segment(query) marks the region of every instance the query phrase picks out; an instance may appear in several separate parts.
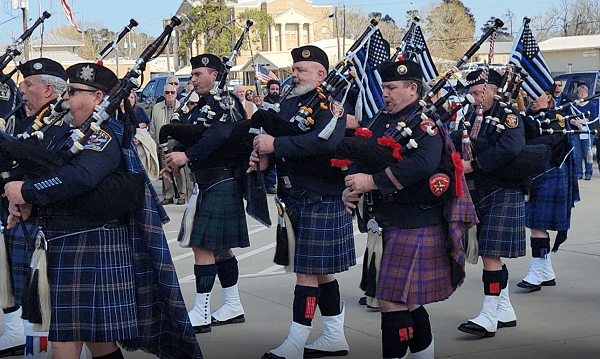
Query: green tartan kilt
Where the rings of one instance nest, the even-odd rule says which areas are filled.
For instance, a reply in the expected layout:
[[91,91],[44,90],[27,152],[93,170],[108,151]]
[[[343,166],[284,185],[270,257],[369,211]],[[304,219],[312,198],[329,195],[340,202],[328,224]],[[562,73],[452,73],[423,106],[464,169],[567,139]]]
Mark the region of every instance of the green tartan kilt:
[[200,192],[198,199],[197,209],[192,230],[190,244],[199,247],[209,250],[219,251],[238,247],[242,248],[250,246],[246,218],[244,209],[242,189],[239,183],[233,179],[226,179]]

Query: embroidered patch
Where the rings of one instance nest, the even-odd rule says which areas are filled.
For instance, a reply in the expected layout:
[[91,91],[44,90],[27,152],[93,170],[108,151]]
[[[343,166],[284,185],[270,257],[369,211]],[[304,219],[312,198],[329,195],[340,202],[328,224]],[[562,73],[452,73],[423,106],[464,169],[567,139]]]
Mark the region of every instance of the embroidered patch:
[[103,151],[111,140],[111,136],[103,130],[98,131],[100,132],[96,132],[91,135],[85,145],[84,144],[84,149],[89,149],[97,151]]
[[[434,123],[431,119],[426,119],[421,122],[420,125],[422,131],[425,132],[431,136],[433,136],[437,135],[438,131],[437,125],[436,127]],[[426,129],[431,128],[431,130],[429,133]]]
[[344,109],[340,102],[333,100],[332,100],[329,107],[332,114],[333,115],[337,116],[338,118],[342,116],[344,113]]
[[91,68],[89,65],[85,67],[82,67],[80,72],[79,74],[79,78],[84,81],[93,82],[94,82],[95,77],[94,70],[95,69]]
[[307,58],[309,58],[311,54],[309,50],[303,50],[301,54],[302,57],[306,59]]
[[430,177],[429,182],[430,190],[435,196],[439,196],[445,193],[448,189],[450,184],[450,180],[449,176],[443,173],[437,173]]
[[559,121],[557,121],[560,127],[564,128],[566,124],[565,125],[565,120],[563,116],[559,114],[556,114],[556,119]]
[[10,87],[6,84],[0,84],[0,100],[5,101],[9,101],[11,92],[10,89]]
[[34,63],[32,67],[34,68],[32,69],[38,70],[38,71],[42,69],[43,66],[42,63],[37,62],[35,63]]
[[508,114],[505,121],[505,125],[509,128],[515,128],[519,125],[518,116],[514,114]]

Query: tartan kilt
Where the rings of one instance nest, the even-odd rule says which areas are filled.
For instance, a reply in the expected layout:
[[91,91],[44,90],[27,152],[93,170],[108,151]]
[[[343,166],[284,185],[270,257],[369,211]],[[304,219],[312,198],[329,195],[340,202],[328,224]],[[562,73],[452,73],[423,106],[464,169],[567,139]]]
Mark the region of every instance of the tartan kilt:
[[243,194],[239,183],[233,179],[226,179],[200,192],[190,240],[190,245],[200,247],[209,250],[219,251],[237,247],[244,248],[250,245],[243,200]]
[[125,224],[112,227],[100,227],[72,230],[44,230],[48,243],[48,276],[50,284],[52,310],[49,340],[59,342],[79,341],[94,342],[111,342],[137,338],[137,322],[132,247],[128,228]]
[[450,256],[445,246],[445,223],[435,226],[411,229],[399,229],[392,227],[386,228],[383,233],[384,247],[378,282],[378,299],[396,302],[402,302],[408,305],[422,305],[447,299],[455,290],[452,284]]
[[494,257],[515,258],[525,256],[526,249],[525,208],[523,192],[518,188],[501,188],[496,190],[484,190],[478,189],[471,191],[472,198],[475,205],[480,222],[477,226],[477,234],[479,249],[479,255],[483,257]]
[[[10,229],[6,229],[4,234],[7,247],[7,252],[9,256],[9,261],[12,279],[14,299],[17,304],[22,305],[22,299],[24,290],[30,274],[30,265],[33,252],[27,251],[26,240],[21,225],[16,225]],[[28,220],[24,222],[31,242],[35,242],[35,237],[39,229],[33,222],[33,220]]]
[[530,192],[530,200],[525,204],[526,212],[526,227],[529,228],[543,230],[568,230],[570,226],[571,212],[573,205],[571,199],[568,167],[565,163],[562,167],[554,167],[538,177],[534,180]]
[[346,211],[345,206],[341,200],[341,196],[323,196],[321,203],[310,203],[307,197],[302,195],[295,205],[299,215],[295,241],[294,272],[303,274],[324,275],[338,273],[346,271],[352,266],[356,264],[356,259],[353,234],[352,216]]

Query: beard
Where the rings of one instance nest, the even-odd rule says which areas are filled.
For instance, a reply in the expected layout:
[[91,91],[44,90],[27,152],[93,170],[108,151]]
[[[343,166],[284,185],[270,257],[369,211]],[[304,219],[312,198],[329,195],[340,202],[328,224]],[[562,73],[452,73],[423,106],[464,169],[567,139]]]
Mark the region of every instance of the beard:
[[307,84],[301,85],[297,82],[291,82],[294,87],[291,93],[294,96],[301,96],[313,90],[318,87],[318,84],[316,80],[312,81],[305,83]]
[[274,103],[278,101],[280,97],[279,93],[270,93],[268,96],[269,100]]

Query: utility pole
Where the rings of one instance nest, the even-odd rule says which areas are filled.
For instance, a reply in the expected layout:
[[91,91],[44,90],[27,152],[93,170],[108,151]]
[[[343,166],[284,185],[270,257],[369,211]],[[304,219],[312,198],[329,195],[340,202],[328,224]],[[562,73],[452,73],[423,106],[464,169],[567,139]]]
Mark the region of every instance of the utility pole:
[[[27,1],[21,1],[21,7],[23,15],[23,32],[26,32],[28,27],[27,24]],[[25,60],[29,60],[29,40],[28,40],[24,42],[24,50],[23,54]]]
[[345,17],[346,13],[345,7],[345,3],[343,6],[343,45],[342,47],[344,55],[346,52],[346,48],[345,44],[346,34]]
[[336,36],[337,41],[338,63],[341,57],[340,46],[339,32],[338,23],[338,16],[337,5],[334,9],[335,13],[334,14],[335,18],[335,22]]

